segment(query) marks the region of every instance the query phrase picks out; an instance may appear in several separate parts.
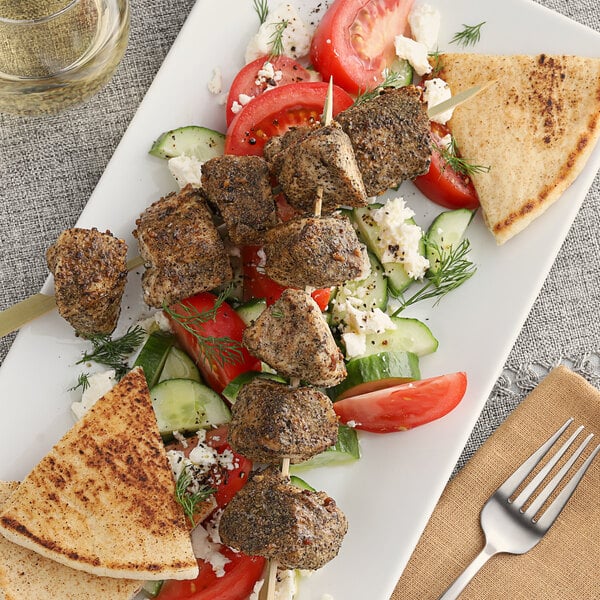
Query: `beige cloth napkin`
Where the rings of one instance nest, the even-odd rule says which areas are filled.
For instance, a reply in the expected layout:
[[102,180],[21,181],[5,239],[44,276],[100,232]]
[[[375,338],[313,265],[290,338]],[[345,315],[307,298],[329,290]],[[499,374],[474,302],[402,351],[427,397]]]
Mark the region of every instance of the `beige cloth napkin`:
[[[475,454],[464,468],[447,486],[390,600],[436,600],[484,546],[484,538],[479,521],[480,511],[486,500],[508,475],[570,417],[576,419],[566,432],[571,433],[576,425],[585,424],[584,434],[591,432],[596,434],[586,451],[600,442],[600,392],[581,377],[564,367],[557,367],[537,386]],[[535,548],[525,555],[499,554],[490,560],[463,591],[462,600],[600,600],[600,458],[596,458],[569,502],[551,529]]]

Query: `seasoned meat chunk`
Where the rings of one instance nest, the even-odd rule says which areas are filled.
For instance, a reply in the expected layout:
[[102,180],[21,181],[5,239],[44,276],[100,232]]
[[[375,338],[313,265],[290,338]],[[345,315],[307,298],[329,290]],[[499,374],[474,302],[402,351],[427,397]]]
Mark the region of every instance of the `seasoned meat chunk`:
[[202,185],[208,200],[218,208],[222,216],[231,240],[235,244],[260,244],[267,229],[276,225],[276,214],[275,205],[271,190],[269,169],[265,160],[258,156],[242,156],[224,155],[208,160],[202,167]]
[[402,181],[412,179],[428,171],[431,153],[429,122],[425,105],[421,99],[420,91],[415,86],[407,86],[387,91],[372,99],[351,107],[337,115],[336,120],[348,135],[354,149],[355,157],[365,185],[367,196],[380,195],[390,188],[398,186]]
[[219,524],[219,535],[225,544],[249,555],[257,555],[276,560],[282,568],[317,570],[337,556],[347,529],[347,519],[333,499],[323,492],[315,492],[301,489],[290,484],[289,479],[273,468],[268,469],[255,475],[236,495],[225,508]]
[[315,129],[301,139],[283,149],[274,164],[275,174],[289,204],[302,213],[313,213],[318,193],[322,193],[322,213],[328,213],[342,206],[365,206],[367,197],[361,174],[358,168],[350,139],[336,122],[332,124]]
[[127,246],[124,241],[116,238],[108,231],[102,233],[95,229],[72,228],[62,232],[53,246],[47,250],[46,257],[49,268],[54,276],[55,294],[59,314],[72,325],[80,335],[110,334],[115,329],[120,312],[120,304],[125,288],[128,269],[126,262]]
[[296,378],[317,386],[330,387],[345,379],[346,371],[342,353],[337,346],[330,330],[317,304],[307,292],[301,290],[287,289],[275,303],[265,310],[255,322],[243,332],[243,343],[253,355],[265,362],[283,376]]
[[306,217],[285,222],[267,232],[264,248],[266,259],[265,271],[268,276],[282,285],[300,288],[307,286],[318,288],[336,286],[350,280],[364,278],[369,272],[369,263],[365,248],[359,241],[356,232],[347,217],[327,216],[325,217]]
[[234,450],[256,462],[265,463],[280,463],[283,458],[289,458],[292,463],[302,462],[334,445],[337,440],[338,424],[331,400],[323,393],[313,387],[291,387],[285,384],[261,378],[256,378],[241,389],[232,410],[232,419],[229,425],[228,440]]
[[178,192],[162,198],[145,210],[136,222],[137,228],[133,233],[138,240],[140,252],[146,266],[142,279],[144,299],[149,306],[160,307],[165,303],[170,304],[199,292],[211,290],[232,279],[232,269],[222,240],[213,222],[211,214],[201,193],[189,185]]
[[291,128],[281,135],[271,137],[265,144],[263,148],[263,155],[270,167],[272,173],[275,174],[279,171],[282,159],[286,150],[293,145],[305,138],[315,127],[304,126],[302,127],[295,127]]

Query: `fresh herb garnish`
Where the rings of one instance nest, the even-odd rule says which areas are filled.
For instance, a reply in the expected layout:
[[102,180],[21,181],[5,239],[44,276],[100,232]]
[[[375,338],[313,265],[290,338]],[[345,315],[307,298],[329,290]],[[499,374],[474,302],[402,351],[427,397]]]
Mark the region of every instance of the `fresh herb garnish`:
[[81,373],[78,378],[78,383],[67,391],[74,391],[80,388],[83,393],[90,387],[89,377],[89,373]]
[[444,68],[442,60],[442,54],[438,49],[429,53],[428,55],[433,63],[432,66],[432,70],[430,75],[433,77],[437,76]]
[[261,25],[266,21],[269,11],[269,9],[267,0],[253,0],[253,5],[255,10],[257,14]]
[[481,27],[486,23],[485,21],[475,25],[467,25],[463,24],[463,30],[455,34],[450,43],[455,43],[464,47],[473,46],[480,41],[481,31]]
[[93,349],[89,352],[85,352],[80,360],[75,364],[80,364],[91,361],[113,368],[118,379],[122,378],[127,372],[129,368],[126,362],[127,357],[133,353],[143,341],[146,335],[144,330],[139,326],[130,327],[122,337],[113,339],[108,334],[100,334],[89,337],[89,340],[92,344]]
[[192,527],[196,525],[194,517],[198,505],[207,500],[216,490],[205,485],[194,485],[193,477],[190,471],[189,465],[185,465],[176,482],[175,493],[175,497],[178,503],[182,506],[184,513],[190,520]]
[[201,332],[203,324],[215,319],[219,308],[224,302],[230,293],[231,285],[219,294],[212,308],[203,312],[198,311],[195,307],[180,303],[171,307],[163,306],[164,312],[184,329],[194,337],[205,360],[209,363],[221,366],[240,363],[243,359],[242,346],[241,342],[228,337],[218,337],[205,335]]
[[469,239],[463,239],[457,247],[446,249],[426,239],[425,242],[426,246],[434,250],[438,257],[437,269],[426,274],[426,283],[417,292],[407,299],[402,298],[402,303],[392,316],[396,316],[409,306],[425,299],[437,298],[435,304],[439,303],[446,294],[457,288],[475,274],[477,268],[467,257],[470,247]]
[[406,74],[401,72],[392,71],[385,69],[383,73],[384,79],[381,83],[371,90],[359,93],[353,105],[358,105],[364,102],[372,100],[378,96],[387,88],[398,88],[406,85]]
[[455,138],[451,136],[450,144],[447,146],[435,144],[435,148],[442,158],[443,159],[442,172],[448,165],[456,172],[469,177],[475,173],[486,173],[490,171],[491,167],[489,166],[474,164],[470,163],[468,160],[458,156]]
[[274,31],[270,37],[269,41],[271,48],[270,57],[278,56],[284,54],[283,37],[285,31],[289,24],[289,20],[282,20],[277,23],[273,23]]

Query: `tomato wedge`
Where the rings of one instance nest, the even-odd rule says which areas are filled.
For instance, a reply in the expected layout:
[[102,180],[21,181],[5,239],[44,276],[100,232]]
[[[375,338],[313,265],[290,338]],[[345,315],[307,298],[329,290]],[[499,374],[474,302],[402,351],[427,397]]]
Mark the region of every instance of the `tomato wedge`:
[[461,208],[476,209],[479,205],[479,198],[471,179],[466,175],[458,172],[449,165],[436,148],[440,146],[441,140],[451,132],[446,126],[433,122],[431,122],[431,135],[434,143],[429,171],[413,180],[416,187],[428,198],[434,202],[446,208],[453,209]]
[[[243,107],[231,123],[227,132],[225,144],[225,153],[240,155],[262,155],[264,145],[269,138],[285,133],[290,128],[318,122],[322,114],[329,84],[322,82],[301,82],[278,87],[256,98]],[[354,101],[344,90],[334,84],[333,89],[333,116],[352,105]]]
[[[273,304],[281,295],[286,288],[268,277],[260,268],[261,261],[259,246],[245,246],[241,248],[243,280],[243,297],[245,302],[257,298],[265,298],[267,305]],[[311,294],[313,298],[317,303],[322,311],[326,309],[330,299],[331,290],[328,288],[314,290]]]
[[[211,293],[205,292],[188,298],[171,306],[171,312],[181,316],[177,318],[169,317],[170,324],[180,344],[196,363],[206,383],[220,394],[227,384],[243,372],[255,370],[260,370],[260,361],[249,354],[241,344],[245,324],[232,307],[223,301],[215,310],[217,297]],[[220,350],[208,339],[205,344],[200,344],[197,335],[203,338],[217,338],[223,340],[226,346],[237,350],[225,361]],[[206,314],[214,310],[212,318],[207,319]]]
[[357,429],[380,433],[386,433],[409,429],[432,421],[445,415],[455,408],[464,396],[467,385],[467,378],[465,372],[457,372],[422,380],[414,381],[372,392],[347,398],[334,403],[334,410],[343,423],[350,424]]
[[373,88],[383,81],[383,70],[391,65],[396,56],[394,42],[395,36],[405,33],[408,29],[407,18],[413,4],[413,0],[335,0],[323,17],[314,34],[310,52],[311,62],[326,81],[332,76],[335,83],[351,93],[356,94]]
[[[286,56],[281,55],[272,57],[263,56],[247,64],[238,72],[231,85],[226,104],[226,122],[228,127],[236,115],[232,110],[233,103],[239,101],[240,95],[244,95],[255,98],[267,90],[272,92],[271,88],[304,81],[310,81],[311,76],[308,70],[295,60]],[[268,61],[275,75],[272,79],[265,76],[259,78],[259,72],[272,70],[263,68]]]
[[225,575],[218,577],[211,564],[198,558],[199,574],[194,580],[177,581],[173,580],[166,581],[157,596],[158,600],[245,600],[250,596],[257,581],[261,578],[265,565],[266,560],[262,557],[250,556],[232,550],[222,544],[218,551],[230,561],[224,567]]

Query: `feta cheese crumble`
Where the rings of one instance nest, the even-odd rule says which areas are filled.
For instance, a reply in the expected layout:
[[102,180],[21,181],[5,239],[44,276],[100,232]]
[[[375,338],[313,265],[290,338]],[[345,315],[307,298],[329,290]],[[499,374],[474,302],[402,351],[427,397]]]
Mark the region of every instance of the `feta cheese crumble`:
[[273,35],[277,28],[283,22],[288,22],[282,35],[283,54],[296,59],[308,55],[311,41],[311,31],[308,25],[303,21],[295,8],[291,4],[283,3],[274,10],[269,12],[267,19],[260,27],[257,33],[251,40],[246,49],[245,56],[246,64],[262,56],[269,55],[272,50]]
[[398,58],[407,60],[415,70],[418,75],[422,76],[431,72],[432,68],[428,60],[428,49],[426,45],[404,36],[400,35],[395,37],[395,50]]
[[[427,103],[429,109],[451,98],[452,94],[449,86],[442,78],[434,78],[424,82],[425,90],[423,96],[424,99]],[[453,112],[453,108],[452,108],[431,118],[431,120],[444,125],[452,116]]]
[[419,248],[423,233],[419,226],[409,221],[415,214],[405,203],[402,197],[395,197],[381,207],[372,211],[373,219],[378,223],[380,230],[380,247],[383,252],[382,262],[398,262],[403,264],[409,276],[414,279],[422,278],[429,266],[429,262],[420,252]]
[[183,155],[168,159],[168,167],[170,172],[177,182],[180,188],[182,188],[189,184],[197,188],[201,187],[201,172],[202,162],[195,158]]
[[215,95],[220,95],[223,91],[223,82],[222,73],[219,67],[215,67],[212,72],[212,76],[207,85],[209,92]]
[[114,368],[93,374],[88,377],[89,386],[84,391],[80,401],[72,403],[71,408],[74,415],[78,420],[82,418],[87,411],[103,396],[117,384]]
[[420,3],[414,5],[409,14],[408,20],[413,38],[418,42],[424,44],[428,50],[433,50],[437,47],[441,21],[441,12],[427,3]]
[[219,545],[210,540],[208,531],[201,525],[197,525],[191,532],[191,540],[194,556],[209,563],[213,569],[217,577],[223,577],[225,573],[224,567],[231,561],[219,551]]

